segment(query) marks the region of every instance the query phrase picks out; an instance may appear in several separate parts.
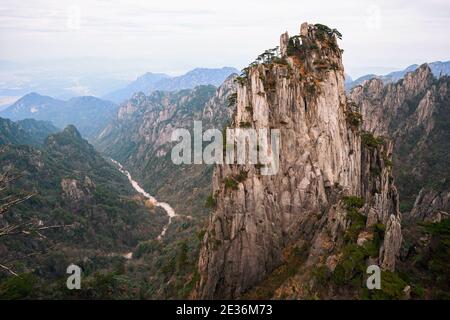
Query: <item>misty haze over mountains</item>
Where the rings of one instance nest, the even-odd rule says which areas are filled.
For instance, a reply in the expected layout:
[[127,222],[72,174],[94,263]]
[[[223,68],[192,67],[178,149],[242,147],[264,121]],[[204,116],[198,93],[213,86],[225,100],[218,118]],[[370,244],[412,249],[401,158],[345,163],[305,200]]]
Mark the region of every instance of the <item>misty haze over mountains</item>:
[[0,110],[13,103],[23,96],[31,92],[35,92],[55,98],[65,100],[79,96],[94,96],[119,103],[130,97],[133,93],[141,91],[147,93],[154,90],[177,90],[193,88],[198,85],[206,85],[210,84],[218,86],[231,74],[239,71],[234,68],[229,67],[217,68],[197,68],[179,76],[170,76],[165,74],[148,72],[131,81],[127,80],[120,72],[120,66],[115,73],[116,66],[112,65],[101,72],[92,65],[92,71],[87,70],[76,73],[72,70],[67,70],[56,61],[53,67],[48,61],[40,67],[33,64],[30,68],[25,65],[0,60]]
[[99,97],[109,92],[120,88],[126,86],[129,81],[125,74],[123,74],[121,69],[120,64],[113,64],[101,66],[96,60],[92,61],[88,59],[80,60],[63,60],[41,61],[22,63],[17,63],[9,61],[0,61],[0,108],[9,102],[5,97],[10,97],[15,100],[24,95],[31,92],[37,92],[43,95],[48,95],[58,99],[69,99],[76,96],[93,95]]
[[[137,77],[134,81],[126,80],[119,67],[115,73],[116,66],[103,67],[103,72],[95,71],[82,73],[82,75],[77,75],[59,62],[52,67],[50,62],[44,63],[40,69],[34,64],[20,64],[7,61],[0,61],[0,110],[4,109],[26,94],[33,92],[64,100],[79,96],[93,96],[118,103],[130,98],[132,94],[140,91],[147,94],[156,90],[170,91],[193,88],[198,85],[210,85],[219,86],[227,76],[233,73],[240,73],[237,69],[231,67],[215,68],[196,68],[184,74],[175,77],[164,73],[154,73],[150,71]],[[350,74],[346,74],[346,89],[348,90],[360,84],[366,80],[377,77],[387,83],[396,81],[403,77],[407,72],[414,71],[419,65],[415,64],[384,75],[368,74],[353,80]],[[450,61],[428,63],[435,76],[446,75],[450,74]],[[90,67],[96,71],[95,64],[87,62],[85,69]]]
[[70,124],[74,124],[83,136],[92,138],[99,134],[99,131],[105,127],[108,123],[114,119],[117,108],[115,104],[123,102],[130,98],[134,93],[141,92],[149,93],[156,90],[167,91],[175,91],[185,89],[191,89],[197,86],[204,85],[211,85],[218,86],[230,75],[239,71],[229,67],[224,67],[219,69],[197,68],[183,75],[175,77],[171,77],[165,74],[151,73],[146,73],[120,90],[115,91],[108,94],[102,99],[92,96],[80,96],[74,97],[68,100],[63,100],[33,92],[25,95],[14,103],[0,112],[0,116],[6,118],[13,120],[21,120],[29,118],[50,121],[58,127],[63,128]]
[[218,86],[230,75],[234,73],[240,73],[237,69],[229,67],[224,67],[220,69],[197,68],[188,72],[183,75],[175,77],[171,77],[165,74],[149,72],[139,77],[124,88],[105,95],[103,98],[119,103],[131,97],[132,93],[143,92],[147,94],[153,91],[159,90],[162,91],[174,91],[193,88],[200,85],[211,85]]
[[[41,91],[28,93],[13,103],[1,107],[2,94],[16,94],[28,89],[27,87],[12,89],[0,89],[0,116],[14,121],[28,119],[48,121],[60,129],[70,124],[74,124],[83,136],[90,139],[94,139],[106,125],[115,119],[118,106],[128,100],[136,93],[141,92],[148,94],[154,91],[177,91],[185,89],[192,89],[200,85],[212,85],[218,88],[229,75],[240,73],[237,69],[229,67],[222,68],[196,68],[182,75],[173,77],[163,73],[156,73],[148,72],[140,76],[135,80],[127,83],[119,82],[123,85],[117,90],[107,93],[101,98],[90,96],[75,96],[68,99],[55,98],[65,91],[60,88],[54,86],[50,83],[42,83]],[[379,76],[372,74],[366,75],[354,80],[346,74],[345,87],[347,91],[371,79],[380,79],[385,84],[395,82],[401,79],[409,72],[415,71],[420,65],[414,64],[402,70]],[[450,61],[443,62],[437,61],[429,64],[431,70],[436,78],[450,74]],[[59,93],[54,97],[41,94],[41,92],[53,92],[55,89]],[[2,65],[9,69],[13,69],[14,65],[3,62]],[[107,81],[103,89],[109,86]],[[96,89],[87,89],[86,93]],[[63,94],[63,96],[71,96],[71,94]],[[114,88],[118,83],[109,87]]]

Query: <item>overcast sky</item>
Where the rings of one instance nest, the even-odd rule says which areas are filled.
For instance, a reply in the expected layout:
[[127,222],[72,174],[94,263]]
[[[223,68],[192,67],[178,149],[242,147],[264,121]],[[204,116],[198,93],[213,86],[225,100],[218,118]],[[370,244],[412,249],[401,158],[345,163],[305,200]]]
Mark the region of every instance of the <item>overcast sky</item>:
[[129,0],[117,1],[95,0],[69,1],[57,0],[15,1],[0,0],[0,60],[20,61],[98,58],[99,65],[110,63],[111,67],[136,69],[177,74],[195,67],[208,67],[231,66],[242,68],[252,61],[259,53],[278,44],[280,34],[287,30],[291,34],[299,33],[300,22],[322,23],[338,29],[344,36],[341,46],[345,51],[344,60],[347,73],[354,77],[371,72],[383,73],[395,69],[403,68],[411,64],[439,60],[450,60],[450,43],[448,33],[450,29],[450,0],[376,0],[370,1],[352,0],[348,1],[290,0],[267,1],[261,0],[151,0],[147,1]]

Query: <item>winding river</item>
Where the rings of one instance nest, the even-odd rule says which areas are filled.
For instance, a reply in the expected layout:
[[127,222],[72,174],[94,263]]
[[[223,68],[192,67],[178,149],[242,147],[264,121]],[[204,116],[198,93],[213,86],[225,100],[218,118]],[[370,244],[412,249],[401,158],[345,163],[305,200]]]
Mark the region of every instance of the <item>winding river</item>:
[[123,168],[122,164],[115,160],[111,159],[112,162],[117,165],[120,172],[126,175],[132,186],[136,191],[151,201],[154,206],[160,207],[164,209],[169,218],[168,223],[164,227],[162,231],[157,238],[158,240],[162,240],[168,228],[172,221],[173,217],[177,216],[173,208],[167,203],[162,202],[158,202],[155,198],[148,193],[134,180],[129,172]]

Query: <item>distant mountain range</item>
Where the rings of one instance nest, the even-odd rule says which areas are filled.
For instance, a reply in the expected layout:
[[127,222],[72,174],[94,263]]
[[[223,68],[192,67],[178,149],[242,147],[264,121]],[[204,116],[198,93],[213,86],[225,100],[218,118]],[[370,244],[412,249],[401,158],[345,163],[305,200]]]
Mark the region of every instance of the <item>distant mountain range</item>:
[[139,77],[124,88],[110,93],[102,97],[117,103],[120,103],[130,98],[135,92],[144,92],[146,95],[153,91],[159,90],[164,91],[174,91],[193,88],[200,85],[212,85],[217,86],[221,85],[228,76],[234,73],[240,73],[237,69],[229,67],[225,67],[221,68],[197,68],[192,70],[181,76],[171,77],[165,74],[159,73],[147,73]]
[[[345,85],[347,91],[361,84],[365,81],[375,78],[382,80],[384,84],[396,82],[404,77],[407,73],[415,71],[419,68],[419,64],[413,64],[404,69],[405,70],[395,71],[385,75],[381,75],[369,74],[358,78],[354,80],[350,77],[346,75]],[[439,79],[443,75],[450,75],[450,61],[441,62],[440,61],[428,63],[428,64],[434,76]]]
[[114,103],[91,96],[83,96],[70,99],[66,101],[53,98],[48,96],[44,96],[37,93],[31,93],[24,96],[8,108],[0,112],[0,117],[7,118],[15,121],[30,118],[41,120],[50,121],[58,127],[62,128],[70,124],[74,124],[81,131],[82,135],[89,138],[95,136],[114,118],[117,108]]
[[240,72],[232,67],[224,67],[215,69],[199,68],[190,71],[183,75],[175,77],[160,73],[147,73],[139,77],[124,88],[107,95],[102,99],[91,96],[85,96],[75,97],[68,100],[62,100],[33,92],[25,95],[11,105],[0,111],[0,116],[14,121],[26,119],[33,119],[53,122],[56,127],[63,128],[70,124],[75,125],[83,136],[89,139],[97,136],[103,128],[116,117],[117,105],[113,101],[119,103],[128,100],[134,93],[141,92],[149,93],[155,91],[177,91],[185,89],[192,89],[201,85],[207,85],[220,86],[229,75]]

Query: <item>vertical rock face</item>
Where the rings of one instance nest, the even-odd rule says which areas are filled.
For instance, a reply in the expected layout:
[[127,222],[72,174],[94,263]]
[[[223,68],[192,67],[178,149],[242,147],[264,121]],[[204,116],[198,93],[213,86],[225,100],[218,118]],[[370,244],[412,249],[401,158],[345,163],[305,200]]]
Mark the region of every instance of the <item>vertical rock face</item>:
[[379,263],[382,268],[393,271],[402,241],[401,224],[401,218],[399,208],[399,198],[397,190],[395,186],[392,182],[393,180],[390,161],[393,145],[391,141],[383,142],[380,141],[380,145],[376,146],[363,144],[362,153],[362,174],[361,178],[362,184],[362,197],[367,201],[362,210],[364,214],[367,218],[366,227],[370,228],[378,224],[384,225],[386,229],[384,237],[384,241],[380,249]]
[[417,122],[426,117],[424,110],[425,105],[415,111],[416,115],[412,114],[417,105],[420,100],[430,98],[430,88],[434,82],[434,78],[431,70],[427,64],[420,66],[415,72],[406,74],[404,78],[397,83],[393,83],[384,85],[382,80],[378,79],[373,79],[366,81],[363,85],[355,87],[349,94],[350,98],[360,106],[364,119],[363,130],[371,132],[378,136],[381,135],[393,135],[395,130],[402,126],[404,120],[412,116]]
[[422,188],[419,193],[414,204],[413,208],[410,213],[411,217],[421,221],[434,222],[439,222],[443,219],[450,217],[450,214],[443,210],[450,208],[450,191],[444,191],[438,192],[433,190],[429,190]]
[[405,75],[403,80],[385,85],[380,80],[374,79],[366,82],[352,90],[349,95],[352,101],[359,105],[364,118],[363,129],[376,135],[389,135],[395,143],[394,150],[394,172],[401,196],[404,212],[410,212],[412,218],[433,220],[443,212],[450,212],[449,192],[450,188],[450,171],[447,164],[450,160],[448,151],[450,147],[450,132],[448,124],[450,120],[450,78],[445,76],[438,79],[434,79],[432,71],[428,65],[424,64],[414,71]]
[[[204,239],[199,261],[200,281],[197,292],[199,298],[235,298],[256,284],[281,263],[283,249],[292,243],[301,240],[309,245],[308,264],[324,261],[338,250],[349,221],[340,203],[343,195],[364,196],[367,201],[362,213],[372,216],[371,223],[390,223],[382,252],[380,261],[385,267],[393,269],[398,248],[397,244],[401,239],[397,194],[390,175],[390,169],[382,161],[389,156],[382,146],[363,150],[359,130],[358,114],[346,100],[344,88],[344,75],[340,49],[337,45],[338,32],[322,25],[302,24],[301,35],[289,38],[287,34],[282,35],[280,41],[281,56],[262,57],[262,63],[253,63],[238,80],[237,107],[232,123],[234,127],[247,127],[280,130],[279,171],[273,175],[261,175],[259,165],[222,165],[216,167],[213,176],[213,192],[216,202]],[[373,177],[373,168],[378,168],[377,177]]]

